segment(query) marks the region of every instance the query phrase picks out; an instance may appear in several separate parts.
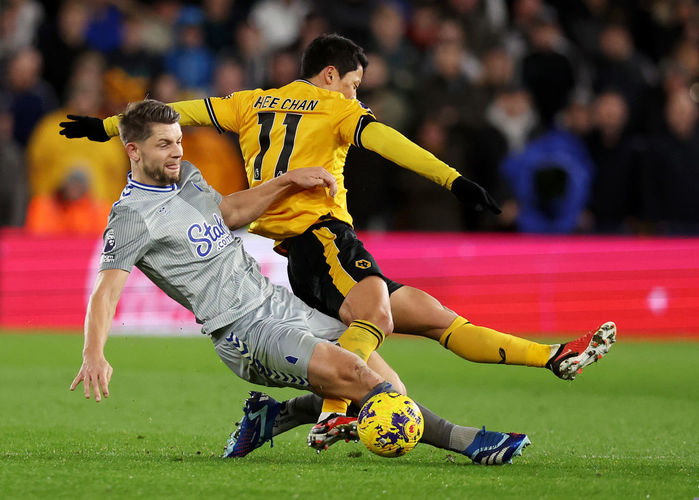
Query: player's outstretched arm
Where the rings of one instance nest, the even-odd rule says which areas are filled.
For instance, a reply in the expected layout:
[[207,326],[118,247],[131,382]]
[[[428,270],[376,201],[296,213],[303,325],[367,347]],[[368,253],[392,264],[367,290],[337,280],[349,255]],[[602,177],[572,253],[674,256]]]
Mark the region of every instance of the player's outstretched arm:
[[273,179],[253,188],[233,193],[224,197],[219,206],[226,224],[229,228],[234,229],[245,226],[259,217],[274,203],[298,191],[309,189],[327,189],[329,197],[334,197],[337,192],[336,180],[328,171],[321,167],[307,167],[289,171]]
[[411,141],[397,131],[379,122],[371,122],[362,130],[360,140],[363,147],[377,153],[404,168],[411,170],[448,189],[463,203],[474,210],[481,211],[486,209],[496,214],[500,214],[501,210],[494,198],[482,187],[476,183],[465,178],[459,172],[437,158],[432,154]]
[[[118,124],[119,126],[120,115],[114,115],[104,119],[87,116],[67,115],[68,121],[60,122],[60,134],[68,138],[81,138],[86,137],[92,141],[105,142],[111,138],[119,135]],[[212,120],[205,99],[198,99],[171,103],[167,104],[181,114],[180,125],[185,126],[216,126]]]
[[85,322],[85,335],[82,366],[70,387],[71,392],[75,389],[79,383],[83,382],[85,398],[89,399],[92,393],[96,402],[100,402],[102,397],[109,397],[109,384],[113,370],[104,355],[104,347],[108,338],[109,330],[121,292],[130,273],[119,269],[107,269],[99,272],[88,304]]

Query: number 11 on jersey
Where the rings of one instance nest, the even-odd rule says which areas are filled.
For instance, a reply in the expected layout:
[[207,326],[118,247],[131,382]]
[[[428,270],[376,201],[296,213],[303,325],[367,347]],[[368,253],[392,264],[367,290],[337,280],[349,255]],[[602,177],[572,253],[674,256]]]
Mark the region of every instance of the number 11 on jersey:
[[[293,113],[286,113],[282,123],[285,127],[284,142],[277,161],[274,172],[274,177],[284,174],[288,169],[289,162],[294,146],[297,128],[302,116],[301,114]],[[261,174],[263,159],[271,144],[271,134],[277,113],[273,112],[258,112],[258,123],[260,126],[259,140],[260,150],[255,158],[253,168],[253,180],[258,181],[262,181],[262,172]]]

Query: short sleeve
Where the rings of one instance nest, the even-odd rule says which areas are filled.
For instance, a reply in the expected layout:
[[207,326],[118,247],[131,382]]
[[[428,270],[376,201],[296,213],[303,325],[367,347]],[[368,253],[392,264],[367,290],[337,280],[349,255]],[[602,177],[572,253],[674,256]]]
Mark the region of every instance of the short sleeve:
[[103,234],[103,248],[100,260],[99,270],[114,269],[120,269],[130,272],[134,265],[141,259],[148,249],[150,244],[150,236],[143,218],[135,211],[129,208],[115,206],[110,214],[107,226]]
[[346,142],[353,144],[361,148],[361,139],[360,141],[361,132],[368,123],[376,120],[370,108],[357,99],[339,99],[336,107],[335,116],[337,120],[337,128],[341,138]]

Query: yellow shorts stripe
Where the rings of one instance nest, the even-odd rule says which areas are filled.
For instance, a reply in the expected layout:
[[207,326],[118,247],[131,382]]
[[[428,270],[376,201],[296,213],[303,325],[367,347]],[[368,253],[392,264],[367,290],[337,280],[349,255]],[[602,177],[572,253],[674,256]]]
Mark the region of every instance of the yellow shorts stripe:
[[347,295],[353,286],[357,283],[347,271],[342,266],[338,258],[339,250],[335,242],[337,236],[326,227],[321,227],[312,231],[323,246],[325,259],[330,268],[329,273],[334,285],[343,296]]

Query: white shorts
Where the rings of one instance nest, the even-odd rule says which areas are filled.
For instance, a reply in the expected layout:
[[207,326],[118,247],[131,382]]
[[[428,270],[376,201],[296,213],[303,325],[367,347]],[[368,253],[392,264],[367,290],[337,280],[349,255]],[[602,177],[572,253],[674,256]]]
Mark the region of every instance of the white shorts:
[[323,342],[335,342],[347,328],[343,323],[309,307],[285,288],[275,285],[275,291],[263,305],[227,326],[211,335],[217,353],[224,363],[241,378],[253,383],[266,386],[289,387],[309,389],[308,366],[312,354],[317,344]]

